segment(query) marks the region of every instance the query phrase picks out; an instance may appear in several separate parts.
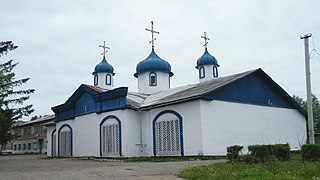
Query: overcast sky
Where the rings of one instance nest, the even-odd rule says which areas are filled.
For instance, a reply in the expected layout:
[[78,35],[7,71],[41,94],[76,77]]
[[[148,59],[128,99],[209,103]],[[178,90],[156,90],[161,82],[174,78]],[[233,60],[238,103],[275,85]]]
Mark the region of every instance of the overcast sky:
[[[115,87],[126,86],[132,91],[137,91],[137,79],[133,76],[137,63],[146,58],[151,50],[150,44],[151,34],[143,29],[150,28],[150,20],[154,21],[154,28],[161,33],[156,36],[155,49],[158,55],[169,62],[175,75],[171,79],[171,87],[175,87],[198,82],[198,73],[195,67],[196,61],[204,52],[203,41],[200,37],[205,30],[210,39],[208,46],[208,50],[220,63],[219,76],[225,76],[258,68],[262,68],[266,73],[291,95],[295,94],[304,98],[306,97],[305,78],[304,49],[303,41],[298,37],[310,32],[314,35],[310,40],[310,52],[316,46],[320,53],[320,0],[270,0],[266,1],[250,0],[200,0],[196,1],[176,0],[141,0],[137,1],[61,0],[48,1],[42,0],[29,0],[25,1],[17,0],[1,0],[0,9],[0,41],[10,40],[20,47],[6,56],[1,57],[1,62],[11,58],[20,64],[15,70],[18,78],[28,77],[32,78],[24,88],[32,88],[36,90],[28,102],[34,105],[35,111],[31,116],[38,115],[52,114],[51,107],[65,102],[82,83],[93,84],[92,72],[94,68],[102,59],[100,54],[102,50],[97,46],[105,40],[107,45],[111,47],[106,56],[108,61],[115,69]],[[320,56],[312,52],[311,64],[312,92],[320,97]]]

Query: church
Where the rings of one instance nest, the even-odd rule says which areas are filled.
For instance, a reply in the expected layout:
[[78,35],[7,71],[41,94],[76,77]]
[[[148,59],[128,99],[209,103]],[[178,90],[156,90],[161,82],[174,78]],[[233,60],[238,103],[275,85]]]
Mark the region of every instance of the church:
[[54,123],[47,124],[47,156],[78,157],[84,156],[105,157],[167,156],[226,155],[226,147],[238,144],[242,145],[288,143],[292,150],[300,149],[299,144],[305,143],[307,135],[306,124],[306,112],[270,77],[261,68],[223,77],[219,77],[219,65],[217,59],[208,52],[206,33],[202,37],[205,41],[203,54],[197,61],[195,58],[195,70],[198,71],[199,83],[172,88],[170,86],[170,80],[173,76],[169,62],[159,57],[154,47],[154,35],[159,33],[153,29],[153,22],[151,28],[146,30],[152,33],[151,51],[147,58],[138,63],[134,75],[137,79],[138,87],[138,92],[130,92],[127,87],[114,87],[115,68],[107,61],[105,54],[108,47],[104,44],[99,46],[103,48],[103,57],[101,62],[95,66],[93,73],[93,85],[81,84],[69,98],[62,104],[52,107],[55,117]]

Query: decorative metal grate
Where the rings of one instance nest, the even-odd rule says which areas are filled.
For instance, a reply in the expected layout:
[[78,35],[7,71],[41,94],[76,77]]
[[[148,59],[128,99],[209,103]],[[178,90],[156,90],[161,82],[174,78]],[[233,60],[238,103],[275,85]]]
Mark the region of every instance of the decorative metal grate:
[[64,131],[60,132],[60,144],[59,149],[60,147],[59,153],[60,151],[60,156],[65,157],[70,157],[71,155],[71,132],[69,129],[68,131]]
[[178,119],[175,120],[159,121],[155,123],[156,145],[156,151],[157,155],[180,155],[180,124]]
[[117,123],[115,124],[107,124],[102,126],[102,155],[105,156],[119,156],[120,152],[120,148],[119,129],[119,124]]

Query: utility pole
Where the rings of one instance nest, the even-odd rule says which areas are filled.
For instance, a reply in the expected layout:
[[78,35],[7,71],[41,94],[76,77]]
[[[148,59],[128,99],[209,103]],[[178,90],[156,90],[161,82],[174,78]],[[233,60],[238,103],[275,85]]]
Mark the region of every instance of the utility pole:
[[308,120],[308,130],[309,144],[315,144],[314,134],[313,117],[312,101],[311,84],[311,79],[310,66],[309,47],[309,38],[311,37],[311,33],[310,35],[307,34],[303,36],[300,36],[300,39],[304,39],[305,53],[305,60],[306,76],[306,80],[307,98],[307,102]]

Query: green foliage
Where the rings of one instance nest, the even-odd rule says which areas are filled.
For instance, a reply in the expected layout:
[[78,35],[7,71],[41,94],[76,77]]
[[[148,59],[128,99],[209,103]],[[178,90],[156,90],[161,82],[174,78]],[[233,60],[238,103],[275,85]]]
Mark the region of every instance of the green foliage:
[[285,161],[291,160],[290,159],[290,148],[289,144],[275,144],[274,147],[274,154],[278,160]]
[[[0,119],[1,117],[0,124],[1,129],[0,131],[1,135],[0,136],[0,145],[4,146],[7,142],[11,140],[12,136],[10,131],[14,122],[24,116],[27,116],[35,110],[32,109],[32,105],[28,105],[24,106],[23,103],[29,99],[29,95],[33,93],[35,89],[21,89],[20,86],[26,83],[30,78],[16,79],[15,74],[13,70],[17,65],[19,63],[13,63],[13,60],[9,60],[4,62],[0,60]],[[10,40],[5,42],[0,42],[0,58],[4,55],[17,48]]]
[[320,160],[320,144],[304,144],[301,149],[302,152],[301,153],[304,160],[311,161]]
[[37,116],[38,115],[31,117],[30,121],[32,121],[36,120],[40,118],[42,118],[42,116],[41,115]]
[[[2,145],[1,148],[11,139],[12,139],[12,133],[11,135],[10,131],[12,127],[11,115],[11,111],[9,110],[3,110],[1,107],[0,110],[0,145]],[[0,149],[0,153],[1,151],[3,149]]]
[[248,146],[248,150],[250,151],[250,155],[254,158],[259,162],[264,162],[268,160],[273,160],[271,159],[275,158],[282,161],[286,161],[290,159],[290,146],[287,144],[277,144],[273,145],[254,145]]
[[228,159],[232,162],[240,160],[239,159],[239,153],[243,148],[243,146],[237,145],[233,145],[235,146],[231,146],[227,147],[227,155]]
[[269,161],[265,163],[250,164],[242,163],[227,163],[211,164],[207,166],[194,167],[185,169],[178,174],[178,177],[186,179],[196,179],[200,180],[215,179],[320,179],[320,161],[306,162],[307,169],[305,169],[302,161],[301,156],[297,155],[298,156],[294,156],[293,160],[287,161]]
[[[314,130],[316,133],[320,133],[320,103],[318,99],[315,95],[312,95],[313,116],[314,124]],[[307,111],[307,102],[301,98],[295,95],[293,95],[293,99],[301,106]]]

